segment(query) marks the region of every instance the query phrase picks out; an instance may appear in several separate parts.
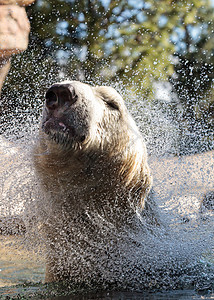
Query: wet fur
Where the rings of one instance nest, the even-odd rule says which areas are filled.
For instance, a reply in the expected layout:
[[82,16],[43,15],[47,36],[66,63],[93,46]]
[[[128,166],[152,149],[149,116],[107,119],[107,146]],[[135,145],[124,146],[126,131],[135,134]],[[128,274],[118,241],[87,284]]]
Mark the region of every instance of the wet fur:
[[[69,254],[69,241],[72,241],[77,234],[72,232],[77,226],[82,238],[75,237],[75,242],[83,243],[81,247],[93,252],[93,247],[85,244],[84,240],[101,240],[108,243],[113,231],[117,230],[121,233],[124,228],[131,227],[136,223],[136,212],[140,213],[144,209],[145,201],[152,183],[152,179],[148,165],[146,147],[142,137],[126,108],[122,97],[112,88],[104,86],[93,87],[76,81],[71,82],[65,82],[55,85],[68,85],[77,100],[71,105],[66,104],[56,109],[51,117],[45,105],[37,144],[34,150],[34,162],[37,175],[41,184],[43,197],[38,206],[41,219],[44,225],[43,229],[48,248],[47,257],[46,281],[61,280],[72,276],[70,261],[73,257],[68,258]],[[106,222],[114,228],[109,235],[105,232],[105,237],[92,220],[95,211],[104,224]],[[89,227],[94,229],[86,232],[85,228]],[[59,249],[56,240],[61,245]]]

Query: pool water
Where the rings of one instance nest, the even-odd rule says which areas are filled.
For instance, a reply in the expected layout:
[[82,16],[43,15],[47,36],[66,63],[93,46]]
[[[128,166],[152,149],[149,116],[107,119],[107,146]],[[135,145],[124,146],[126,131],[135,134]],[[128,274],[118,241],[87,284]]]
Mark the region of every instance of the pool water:
[[119,291],[114,287],[113,287],[107,291],[101,291],[99,287],[100,286],[94,287],[82,284],[75,284],[71,282],[67,283],[53,284],[43,284],[44,280],[45,264],[41,249],[27,249],[25,242],[25,238],[21,236],[16,237],[10,236],[1,236],[0,239],[1,246],[0,251],[0,299],[51,299],[56,300],[77,299],[98,299],[113,299],[117,300],[121,299],[158,299],[180,299],[184,300],[193,299],[214,299],[213,287],[210,285],[197,290],[192,289],[165,291],[137,291]]
[[44,260],[41,255],[34,250],[27,248],[24,237],[6,236],[0,236],[0,245],[1,243],[0,252],[0,288],[6,286],[8,287],[29,282],[34,283],[44,281],[44,270],[45,272],[44,264]]
[[89,292],[85,289],[69,288],[59,287],[57,288],[51,285],[46,285],[39,283],[34,285],[32,284],[21,285],[10,287],[5,287],[0,289],[0,299],[4,300],[13,299],[37,299],[70,300],[86,300],[91,299],[98,300],[102,299],[109,300],[111,299],[116,300],[143,299],[148,300],[172,300],[170,299],[179,300],[188,300],[192,299],[196,300],[201,299],[214,299],[214,295],[211,291],[207,291],[199,292],[192,290],[183,290],[161,291],[152,292],[138,291],[140,292],[132,291],[134,292],[126,291],[100,291],[98,290]]
[[[153,286],[155,280],[163,279],[155,273],[155,268],[158,263],[167,270],[169,262],[173,262],[177,259],[189,259],[190,266],[194,264],[196,255],[200,265],[197,271],[197,282],[194,282],[194,276],[189,275],[183,278],[185,283],[173,288],[173,278],[170,273],[168,277],[172,284],[170,288],[157,287],[149,290],[140,285],[137,289],[106,285],[104,290],[103,286],[78,284],[73,282],[57,284],[44,284],[45,268],[44,250],[41,244],[29,242],[28,237],[21,235],[0,235],[0,299],[108,299],[214,299],[214,271],[213,241],[214,225],[213,210],[208,210],[201,216],[200,209],[201,194],[213,189],[214,174],[213,170],[214,152],[203,154],[191,157],[164,159],[150,163],[154,177],[154,196],[158,206],[160,217],[164,225],[158,232],[155,237],[151,235],[147,239],[141,232],[135,238],[140,246],[138,254],[133,255],[133,250],[127,251],[131,262],[139,261],[138,257],[144,262],[146,256],[151,257],[151,265],[154,269],[152,274]],[[123,244],[120,249],[125,250]],[[152,260],[155,255],[156,260]]]

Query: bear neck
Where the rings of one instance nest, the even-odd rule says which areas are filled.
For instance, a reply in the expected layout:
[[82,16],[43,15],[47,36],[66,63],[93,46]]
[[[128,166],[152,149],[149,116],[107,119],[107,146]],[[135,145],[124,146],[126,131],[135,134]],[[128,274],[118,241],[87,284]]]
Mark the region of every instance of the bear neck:
[[[77,213],[83,214],[87,211],[96,213],[104,217],[110,222],[117,222],[119,226],[126,224],[131,224],[135,223],[135,213],[136,203],[141,201],[139,195],[131,195],[131,191],[123,185],[123,176],[121,176],[121,166],[123,157],[122,152],[111,158],[107,153],[103,152],[98,154],[94,150],[92,154],[89,152],[74,154],[67,152],[50,152],[49,150],[46,154],[35,156],[35,166],[41,180],[43,188],[48,192],[51,198],[44,200],[44,203],[51,203],[54,210],[53,215],[63,212],[62,210],[68,212],[70,219]],[[39,153],[42,153],[41,148]]]

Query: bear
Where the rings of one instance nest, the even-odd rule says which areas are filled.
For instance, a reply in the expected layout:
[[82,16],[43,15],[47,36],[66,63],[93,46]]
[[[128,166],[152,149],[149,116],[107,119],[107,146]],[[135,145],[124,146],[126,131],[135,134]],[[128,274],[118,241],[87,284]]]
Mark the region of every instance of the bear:
[[[88,270],[90,274],[100,274],[99,263],[101,257],[110,257],[113,262],[122,254],[116,254],[119,235],[122,241],[129,229],[135,231],[137,222],[142,222],[142,215],[150,206],[147,196],[152,186],[152,176],[148,165],[146,144],[133,119],[127,109],[123,99],[114,88],[107,86],[93,86],[77,81],[63,81],[52,85],[46,92],[41,124],[37,140],[33,152],[33,157],[35,172],[39,182],[41,197],[38,197],[37,212],[46,248],[46,282],[58,281],[80,277],[83,279]],[[109,278],[113,275],[110,266],[105,268]]]

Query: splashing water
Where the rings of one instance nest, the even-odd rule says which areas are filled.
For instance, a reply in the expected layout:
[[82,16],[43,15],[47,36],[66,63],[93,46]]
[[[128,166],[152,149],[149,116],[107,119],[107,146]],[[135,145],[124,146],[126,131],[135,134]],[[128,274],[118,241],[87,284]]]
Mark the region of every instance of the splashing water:
[[[140,290],[186,289],[194,287],[198,290],[212,291],[213,287],[213,274],[214,268],[213,245],[214,222],[212,209],[202,209],[201,202],[203,195],[213,189],[214,175],[214,153],[212,152],[182,158],[174,157],[161,157],[169,153],[173,153],[173,148],[176,143],[177,133],[176,126],[158,109],[150,107],[148,103],[140,101],[134,101],[133,95],[121,88],[124,99],[129,99],[127,105],[146,139],[150,155],[150,163],[154,178],[154,186],[150,197],[156,202],[160,225],[148,225],[140,215],[134,228],[124,228],[120,231],[95,211],[86,211],[84,218],[78,217],[70,221],[69,226],[72,230],[72,238],[69,250],[71,259],[65,263],[72,267],[73,277],[76,283],[84,282],[87,286],[94,285],[103,289]],[[31,258],[36,250],[41,259],[43,243],[35,213],[36,197],[42,197],[34,177],[30,153],[33,145],[36,141],[36,132],[38,128],[38,122],[33,113],[29,115],[24,113],[18,117],[22,125],[17,130],[16,121],[5,128],[4,135],[0,136],[0,176],[1,200],[0,209],[1,229],[3,234],[8,234],[7,228],[11,226],[12,233],[22,232],[22,226],[19,219],[27,229],[25,236],[17,240],[17,247],[27,247]],[[66,227],[64,231],[59,233],[61,244],[66,239],[68,231]],[[43,279],[42,274],[39,280],[39,276],[29,276],[33,282]],[[82,243],[75,243],[75,237],[82,235]],[[15,283],[22,283],[23,278],[17,278]],[[39,207],[49,214],[52,210]],[[32,273],[38,272],[34,263]],[[64,259],[63,253],[60,253],[61,248],[59,247],[59,256]],[[9,242],[8,249],[14,245]],[[118,215],[124,212],[118,210]],[[11,284],[7,280],[5,285]]]

